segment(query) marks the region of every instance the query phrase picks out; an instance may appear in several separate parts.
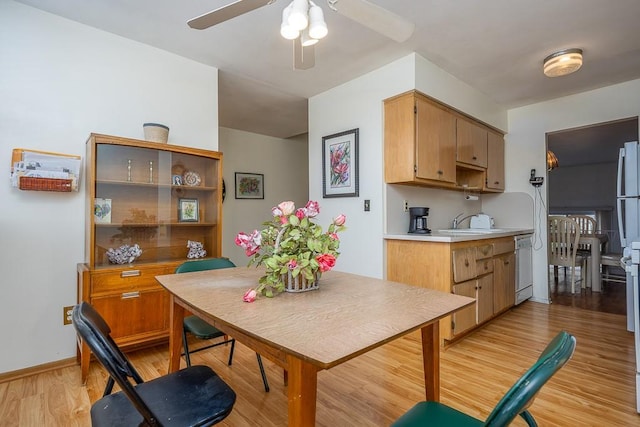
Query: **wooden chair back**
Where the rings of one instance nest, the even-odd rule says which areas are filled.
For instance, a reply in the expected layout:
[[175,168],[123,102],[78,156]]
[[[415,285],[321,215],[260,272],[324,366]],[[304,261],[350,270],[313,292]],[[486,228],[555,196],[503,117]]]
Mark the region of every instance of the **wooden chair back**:
[[578,244],[581,233],[578,224],[570,218],[557,216],[549,216],[548,232],[549,264],[553,265],[569,267],[575,267]]
[[[573,219],[579,225],[580,231],[582,235],[587,234],[595,234],[598,230],[597,221],[593,218],[589,216],[583,215],[569,215],[568,218]],[[579,244],[578,249],[585,251],[590,251],[591,249],[590,244]]]

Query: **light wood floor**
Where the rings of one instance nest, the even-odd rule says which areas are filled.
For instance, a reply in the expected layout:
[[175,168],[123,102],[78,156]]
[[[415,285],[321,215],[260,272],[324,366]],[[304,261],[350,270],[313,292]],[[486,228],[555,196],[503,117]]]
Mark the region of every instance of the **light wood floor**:
[[[551,294],[551,299],[554,304],[565,305],[609,313],[626,315],[626,284],[612,281],[602,280],[602,292],[594,292],[589,288],[581,288],[579,282],[576,293],[571,293],[570,272],[568,268],[565,275],[565,268],[559,268],[557,278],[554,277],[553,271],[553,267],[549,267],[549,282]],[[582,272],[578,269],[578,277],[582,278]],[[622,273],[619,269],[617,272]]]
[[[577,336],[577,349],[573,358],[542,390],[531,409],[540,426],[639,426],[640,416],[635,411],[633,334],[626,332],[624,316],[553,304],[549,305],[526,302],[444,351],[441,360],[441,401],[479,418],[485,418],[502,395],[535,360],[551,338],[562,328]],[[396,341],[330,370],[319,372],[317,426],[386,426],[423,397],[423,387],[420,348],[413,336]],[[80,386],[79,367],[66,368],[0,384],[0,426],[90,426],[88,413],[91,403],[101,396],[106,379],[100,366],[92,361],[88,385]],[[286,426],[286,390],[282,381],[282,370],[265,360],[272,392],[264,393],[254,353],[239,343],[232,368],[226,366],[227,348],[219,347],[193,355],[194,362],[208,364],[236,391],[238,398],[232,413],[220,426]],[[130,353],[130,358],[145,379],[150,379],[167,371],[167,350],[161,347]],[[523,421],[517,420],[513,425],[522,427]]]

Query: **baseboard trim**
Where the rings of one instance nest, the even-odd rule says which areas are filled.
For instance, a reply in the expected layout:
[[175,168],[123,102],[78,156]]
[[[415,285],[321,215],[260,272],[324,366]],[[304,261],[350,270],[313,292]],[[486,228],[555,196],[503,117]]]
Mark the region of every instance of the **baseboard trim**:
[[0,374],[0,383],[8,382],[30,376],[62,368],[78,365],[76,357],[72,357],[70,358],[35,366]]

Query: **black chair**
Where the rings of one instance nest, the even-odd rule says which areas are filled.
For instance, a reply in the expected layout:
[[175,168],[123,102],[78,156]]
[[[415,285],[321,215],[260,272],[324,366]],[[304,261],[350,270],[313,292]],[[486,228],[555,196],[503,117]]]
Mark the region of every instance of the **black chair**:
[[208,426],[218,423],[230,414],[236,399],[236,394],[213,370],[205,366],[194,366],[145,382],[118,347],[110,335],[111,330],[105,321],[91,305],[83,301],[74,307],[72,315],[73,324],[76,330],[108,373],[118,384],[122,391],[104,396],[91,406],[91,418],[93,427],[108,426]]
[[533,427],[537,426],[536,422],[527,409],[533,402],[537,394],[542,387],[559,369],[563,367],[573,354],[576,344],[575,337],[562,330],[551,342],[542,353],[537,362],[518,380],[498,403],[489,416],[484,422],[438,402],[429,401],[418,403],[394,423],[392,427],[446,426],[465,427],[502,427],[507,426],[519,415],[525,420],[528,426]]
[[[235,339],[227,339],[227,337],[223,332],[196,316],[192,315],[184,318],[183,325],[183,339],[184,355],[186,360],[187,366],[191,366],[190,354],[203,350],[225,344],[230,343],[231,347],[227,364],[231,367],[235,345]],[[214,258],[210,259],[188,261],[182,264],[176,269],[175,273],[183,273],[235,267],[235,264],[227,258]],[[221,337],[226,338],[222,341],[220,341],[194,349],[189,349],[188,342],[188,334],[191,334],[200,339],[205,340],[209,340]],[[256,354],[257,360],[262,378],[265,391],[269,393],[270,389],[261,357],[257,352]]]

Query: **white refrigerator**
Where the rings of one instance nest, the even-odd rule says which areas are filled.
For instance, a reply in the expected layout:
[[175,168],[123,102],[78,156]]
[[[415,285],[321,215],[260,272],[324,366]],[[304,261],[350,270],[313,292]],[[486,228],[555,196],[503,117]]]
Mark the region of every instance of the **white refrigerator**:
[[[617,215],[620,238],[624,256],[630,258],[630,243],[635,240],[640,240],[640,152],[638,142],[627,142],[620,150],[618,162],[617,185]],[[627,328],[630,332],[635,330],[634,323],[634,311],[633,290],[633,282],[628,272],[627,275],[626,291],[627,299]]]
[[624,257],[627,274],[627,281],[632,283],[632,299],[634,307],[634,314],[633,319],[635,332],[634,337],[635,346],[636,378],[636,410],[640,414],[640,314],[640,294],[639,275],[640,253],[640,240],[634,240],[629,243],[625,252],[628,256]]
[[640,286],[639,276],[640,254],[640,155],[638,142],[627,142],[620,150],[618,165],[617,188],[617,211],[621,245],[623,249],[623,261],[627,275],[626,285],[627,307],[627,329],[634,332],[635,351],[636,391],[636,410],[640,414]]

